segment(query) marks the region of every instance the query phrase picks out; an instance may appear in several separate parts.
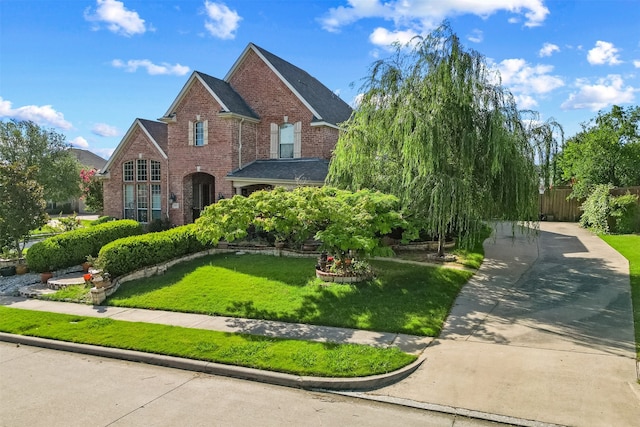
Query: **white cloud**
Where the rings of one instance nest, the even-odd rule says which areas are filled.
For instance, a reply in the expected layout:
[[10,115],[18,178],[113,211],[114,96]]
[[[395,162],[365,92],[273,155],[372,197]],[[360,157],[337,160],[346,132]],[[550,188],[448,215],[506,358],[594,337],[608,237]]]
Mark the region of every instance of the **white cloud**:
[[129,60],[125,62],[119,59],[114,59],[111,64],[117,68],[122,68],[129,72],[135,72],[139,68],[145,68],[150,75],[176,75],[181,76],[186,74],[190,71],[189,67],[178,64],[172,65],[164,62],[158,65],[147,59],[135,60]]
[[555,52],[559,52],[560,50],[559,46],[556,45],[551,43],[544,43],[543,47],[540,49],[539,54],[540,57],[546,57],[550,56]]
[[116,128],[107,124],[103,123],[97,123],[92,127],[91,132],[99,136],[106,137],[111,137],[118,136],[119,132]]
[[206,14],[208,18],[205,22],[205,27],[212,36],[222,39],[235,39],[235,31],[239,28],[239,23],[242,19],[236,11],[230,9],[223,3],[216,3],[205,0],[205,6]]
[[468,40],[474,43],[481,43],[483,40],[483,33],[481,30],[475,29],[467,37]]
[[523,59],[506,59],[497,64],[502,80],[502,84],[514,94],[520,108],[525,108],[537,105],[537,101],[533,97],[537,95],[544,95],[564,85],[563,79],[557,76],[550,74],[553,70],[553,66],[540,64],[536,65],[532,65],[528,63]]
[[617,104],[632,103],[635,97],[634,93],[639,90],[629,86],[625,86],[623,79],[620,75],[608,75],[607,77],[601,78],[594,84],[585,79],[580,79],[576,80],[577,92],[572,93],[566,101],[562,103],[561,108],[566,109],[588,109],[593,111],[597,111],[611,105]]
[[88,141],[84,138],[80,136],[78,136],[70,141],[70,144],[76,147],[82,148],[85,149],[89,147],[89,145]]
[[528,95],[514,95],[514,98],[518,107],[518,109],[523,110],[533,109],[534,108],[538,106],[538,103],[532,96]]
[[145,20],[140,18],[137,12],[126,9],[123,2],[115,0],[96,0],[96,6],[95,13],[91,13],[89,8],[86,10],[84,15],[86,20],[92,22],[97,22],[99,29],[99,23],[105,23],[108,29],[114,33],[126,36],[131,36],[135,34],[143,34],[147,29],[145,25]]
[[59,128],[64,130],[68,130],[72,128],[72,124],[64,119],[64,115],[60,112],[56,111],[51,105],[38,106],[32,105],[23,106],[16,109],[12,108],[12,103],[0,97],[0,117],[21,120],[29,120],[39,125],[47,125]]
[[636,68],[640,68],[640,60],[634,60],[633,63],[634,67]]
[[550,11],[544,6],[544,0],[502,0],[480,1],[459,0],[437,1],[413,0],[390,0],[386,2],[379,0],[348,0],[346,6],[340,6],[330,9],[319,21],[324,29],[331,32],[337,32],[342,27],[362,19],[371,18],[380,18],[394,22],[396,27],[410,27],[418,24],[423,31],[429,31],[445,18],[467,14],[474,14],[483,17],[487,17],[499,11],[506,11],[522,16],[526,19],[525,26],[532,27],[541,25]]
[[611,43],[603,41],[597,41],[595,47],[588,51],[587,59],[590,64],[595,65],[603,65],[601,64],[616,65],[621,63],[618,54],[618,49]]
[[370,42],[375,45],[383,47],[389,47],[395,42],[405,45],[411,41],[414,37],[418,35],[417,33],[411,30],[391,32],[384,28],[379,27],[375,29],[369,37]]

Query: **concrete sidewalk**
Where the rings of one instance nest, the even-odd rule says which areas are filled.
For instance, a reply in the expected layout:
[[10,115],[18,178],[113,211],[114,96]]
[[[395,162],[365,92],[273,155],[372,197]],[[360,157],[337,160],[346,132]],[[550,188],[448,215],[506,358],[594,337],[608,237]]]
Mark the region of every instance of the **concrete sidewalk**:
[[498,229],[496,239],[485,242],[486,257],[483,266],[465,287],[457,300],[441,335],[423,353],[427,361],[411,375],[399,383],[359,395],[363,397],[412,405],[471,410],[481,414],[499,414],[519,419],[574,426],[640,426],[640,400],[629,283],[628,262],[599,238],[573,224],[563,223],[542,223],[539,238],[531,239],[518,235],[512,239],[509,229]]

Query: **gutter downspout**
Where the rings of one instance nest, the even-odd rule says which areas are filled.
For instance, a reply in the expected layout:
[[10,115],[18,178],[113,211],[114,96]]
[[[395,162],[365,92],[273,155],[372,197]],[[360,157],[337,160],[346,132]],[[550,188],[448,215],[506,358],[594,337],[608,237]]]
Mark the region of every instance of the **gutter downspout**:
[[240,121],[239,125],[239,129],[238,140],[239,146],[238,150],[239,152],[239,156],[238,161],[239,159],[238,168],[242,170],[242,126],[245,119],[243,117]]

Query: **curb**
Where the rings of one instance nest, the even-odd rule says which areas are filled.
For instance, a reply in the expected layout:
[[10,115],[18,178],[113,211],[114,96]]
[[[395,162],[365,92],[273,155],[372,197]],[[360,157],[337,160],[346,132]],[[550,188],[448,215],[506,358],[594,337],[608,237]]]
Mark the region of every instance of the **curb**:
[[426,359],[423,352],[414,362],[393,372],[365,377],[345,378],[336,378],[303,376],[230,365],[130,350],[82,344],[0,332],[0,341],[57,350],[143,363],[172,368],[199,372],[296,388],[309,389],[322,389],[336,391],[342,391],[369,390],[393,384],[414,372]]

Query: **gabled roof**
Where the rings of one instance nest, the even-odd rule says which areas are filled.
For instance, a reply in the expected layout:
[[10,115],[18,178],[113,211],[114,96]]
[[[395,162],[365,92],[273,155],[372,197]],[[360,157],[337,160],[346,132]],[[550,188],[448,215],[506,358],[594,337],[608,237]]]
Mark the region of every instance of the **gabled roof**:
[[304,183],[321,185],[324,182],[328,172],[329,160],[314,158],[299,158],[297,159],[271,159],[257,160],[248,164],[241,169],[237,169],[229,173],[226,177],[227,180],[238,181],[273,183]]
[[259,120],[259,116],[249,107],[241,96],[233,89],[229,83],[198,71],[194,71],[161,120],[166,120],[170,118],[179,104],[183,99],[191,86],[196,81],[200,81],[216,101],[221,107],[220,113],[226,113],[238,115],[247,118],[255,120]]
[[250,42],[245,50],[226,75],[224,80],[228,81],[250,50],[254,51],[313,113],[315,122],[322,122],[335,126],[349,119],[352,112],[351,107],[314,77],[305,71],[260,47]]
[[139,126],[149,139],[153,145],[164,159],[168,158],[166,151],[168,145],[167,130],[167,124],[155,121],[137,118],[133,123],[101,171],[102,174],[108,173],[111,164],[118,156],[125,145],[125,143],[131,136],[134,132],[135,128]]
[[73,147],[70,150],[76,157],[78,161],[81,165],[93,168],[97,170],[101,170],[106,164],[107,160],[90,151]]

